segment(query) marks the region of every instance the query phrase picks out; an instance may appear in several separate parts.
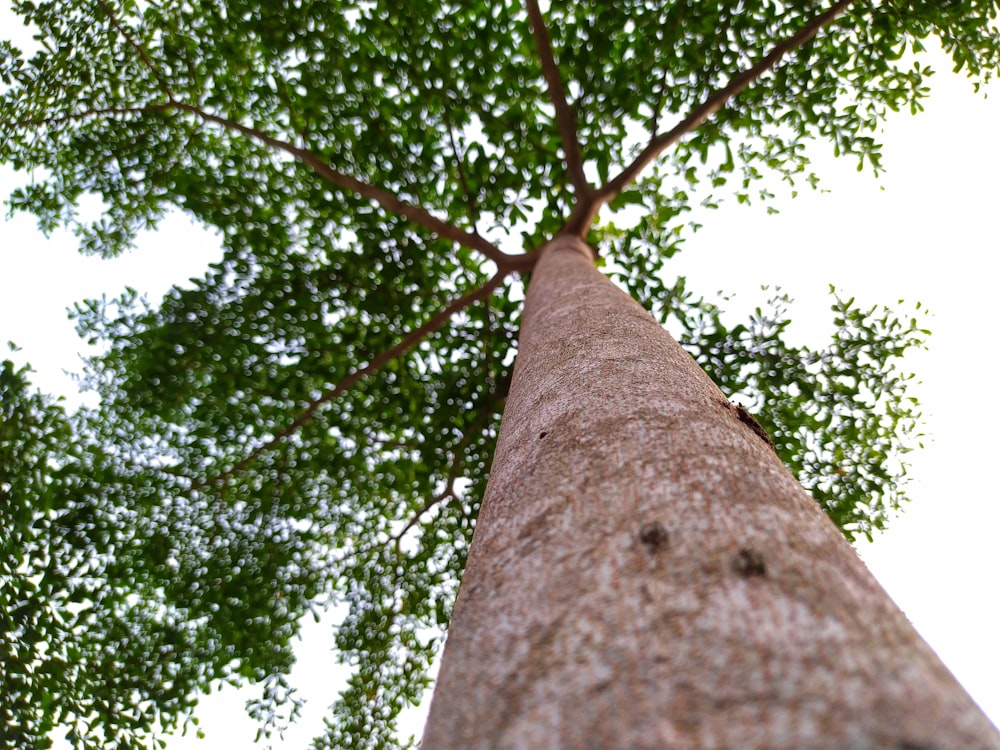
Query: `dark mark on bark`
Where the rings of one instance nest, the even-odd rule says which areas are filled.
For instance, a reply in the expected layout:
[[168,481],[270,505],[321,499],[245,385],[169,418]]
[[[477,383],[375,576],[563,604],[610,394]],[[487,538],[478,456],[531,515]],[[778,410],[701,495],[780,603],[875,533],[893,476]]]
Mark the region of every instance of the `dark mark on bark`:
[[548,433],[546,432],[548,431],[542,431],[539,435],[539,439],[542,439],[546,437]]
[[669,541],[669,534],[664,526],[658,521],[645,522],[640,528],[638,536],[641,543],[647,547],[650,552],[655,552],[666,546]]
[[733,568],[737,575],[745,578],[766,576],[766,568],[763,557],[759,553],[747,548],[741,548],[733,560]]
[[739,420],[746,425],[772,449],[777,454],[776,446],[767,432],[751,414],[744,408],[742,404],[737,403],[733,405],[736,409]]

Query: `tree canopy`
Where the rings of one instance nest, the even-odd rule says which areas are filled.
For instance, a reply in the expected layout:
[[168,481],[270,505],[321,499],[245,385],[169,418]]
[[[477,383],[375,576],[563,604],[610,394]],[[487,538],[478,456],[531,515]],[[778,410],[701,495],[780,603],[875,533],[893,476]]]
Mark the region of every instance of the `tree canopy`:
[[[605,270],[676,335],[725,392],[745,394],[785,463],[849,537],[874,533],[904,498],[902,456],[917,436],[919,407],[904,391],[899,356],[926,336],[920,320],[834,298],[834,335],[825,349],[790,345],[783,298],[740,325],[669,276],[669,261],[691,231],[693,205],[768,200],[763,177],[776,174],[793,191],[816,182],[803,147],[816,138],[878,170],[877,126],[889,110],[919,110],[932,72],[921,56],[933,39],[978,86],[1000,63],[996,0],[787,2],[461,2],[18,0],[12,6],[36,30],[34,50],[0,46],[0,160],[31,174],[9,206],[35,214],[43,230],[72,226],[84,252],[113,257],[174,210],[217,230],[224,258],[155,304],[127,289],[119,298],[84,301],[74,310],[81,335],[104,346],[83,379],[102,402],[73,414],[31,390],[27,372],[6,362],[0,372],[0,494],[3,739],[8,747],[47,747],[53,726],[67,726],[76,747],[143,747],[192,720],[198,695],[222,681],[260,684],[260,699],[250,706],[266,732],[297,714],[297,699],[286,678],[301,618],[337,603],[346,607],[334,635],[340,656],[355,671],[316,747],[390,747],[396,713],[421,694],[448,619],[484,487],[517,344],[520,304],[537,247],[560,231],[578,234],[598,248]],[[91,195],[101,202],[98,217],[78,208]]]

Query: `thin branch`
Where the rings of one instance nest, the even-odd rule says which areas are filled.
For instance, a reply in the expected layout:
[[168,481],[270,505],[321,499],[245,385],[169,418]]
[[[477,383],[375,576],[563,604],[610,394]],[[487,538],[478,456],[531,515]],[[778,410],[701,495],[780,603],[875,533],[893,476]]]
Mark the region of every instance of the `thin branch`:
[[378,450],[389,450],[412,451],[417,451],[424,443],[419,440],[402,440],[380,439],[373,439],[372,442]]
[[469,212],[469,216],[473,229],[473,234],[478,235],[477,225],[479,217],[479,212],[471,192],[463,164],[463,155],[459,151],[454,134],[454,129],[451,120],[445,111],[444,116],[445,125],[448,129],[449,140],[455,161],[457,173],[463,193],[465,197]]
[[666,92],[669,68],[664,66],[659,84],[659,91],[650,124],[650,135],[651,139],[656,138],[659,130],[659,120],[663,106]]
[[175,106],[171,103],[160,103],[134,107],[114,107],[91,109],[79,112],[52,117],[14,121],[10,123],[0,123],[0,126],[7,126],[13,128],[24,128],[29,127],[34,128],[60,125],[69,122],[96,117],[104,117],[138,115],[166,111]]
[[777,65],[783,56],[805,44],[846,10],[855,0],[839,0],[826,11],[812,19],[791,36],[776,44],[768,54],[755,64],[737,75],[724,87],[711,95],[668,132],[653,138],[647,146],[630,165],[596,192],[598,198],[593,208],[594,214],[600,205],[613,199],[636,180],[639,174],[665,150],[686,134],[696,129],[717,111],[765,73]]
[[406,202],[387,190],[370,184],[334,169],[316,153],[269,135],[262,131],[205,111],[198,107],[175,100],[138,107],[115,107],[89,110],[48,118],[19,120],[8,124],[0,122],[0,127],[22,128],[56,125],[92,117],[138,115],[171,110],[180,110],[257,140],[272,148],[289,154],[333,184],[377,203],[383,208],[415,223],[444,239],[450,240],[476,251],[495,263],[501,271],[529,271],[537,259],[534,254],[508,254],[477,233],[471,233],[436,217],[423,207]]
[[104,0],[97,0],[98,4],[113,26],[140,57],[143,63],[150,71],[156,79],[161,89],[168,99],[173,101],[174,97],[168,83],[143,47],[131,36],[126,28],[121,24],[108,3]]
[[489,298],[484,303],[483,351],[483,368],[487,384],[491,391],[495,388],[495,378],[491,365],[492,355],[491,338],[493,334],[493,316]]
[[593,191],[587,181],[584,173],[577,127],[573,113],[568,104],[566,93],[558,67],[555,61],[550,38],[537,0],[527,0],[526,4],[536,48],[547,85],[549,97],[555,109],[556,119],[562,143],[568,173],[574,187],[578,199],[582,199],[591,195]]
[[146,473],[153,473],[160,474],[173,479],[178,479],[185,480],[193,485],[200,481],[195,477],[181,471],[180,467],[170,466],[158,466],[142,461],[130,456],[121,456],[119,460],[131,467]]
[[527,256],[509,255],[484,238],[437,218],[423,207],[406,202],[391,192],[336,170],[315,153],[270,135],[260,130],[205,111],[192,105],[178,102],[173,105],[178,109],[194,114],[207,122],[211,122],[259,141],[272,148],[287,153],[311,168],[322,177],[336,186],[348,190],[377,203],[386,210],[397,214],[429,230],[440,237],[450,240],[477,251],[503,269],[514,269],[528,265]]
[[446,500],[456,498],[455,486],[454,465],[453,470],[449,475],[445,488],[439,493],[428,499],[407,522],[390,540],[393,544],[395,555],[401,554],[401,543],[406,534],[419,523],[423,515],[434,507]]
[[454,315],[480,300],[487,298],[509,273],[509,269],[498,271],[489,281],[455,300],[407,335],[396,344],[377,355],[367,364],[351,373],[338,383],[314,400],[294,419],[267,441],[261,444],[223,473],[202,482],[198,487],[225,483],[235,474],[297,432],[322,406],[335,400],[365,377],[376,372],[382,367],[414,346],[431,333],[442,327]]
[[397,214],[429,230],[438,236],[477,251],[497,264],[500,270],[527,270],[536,260],[532,255],[506,253],[480,235],[468,232],[438,218],[422,207],[407,202],[390,192],[338,171],[325,162],[315,153],[269,135],[262,131],[204,111],[198,107],[177,101],[170,101],[138,107],[96,109],[36,120],[22,120],[11,123],[10,127],[35,127],[61,124],[72,121],[104,116],[137,115],[174,110],[187,112],[200,118],[259,141],[272,148],[288,153],[333,184],[374,201],[387,210]]
[[464,463],[462,451],[485,427],[495,407],[506,397],[506,393],[493,392],[482,410],[464,432],[451,452],[451,461],[442,491],[431,496],[414,512],[400,530],[384,541],[378,541],[353,550],[336,561],[338,565],[391,543],[397,558],[401,551],[400,547],[402,540],[409,531],[420,523],[422,516],[430,510],[448,499],[457,499],[455,486]]
[[459,476],[459,472],[464,468],[464,456],[463,451],[485,427],[494,408],[502,400],[499,394],[494,392],[482,410],[464,432],[452,451],[451,462],[446,480],[445,489],[428,499],[410,518],[407,522],[392,538],[396,553],[399,554],[401,541],[409,531],[420,523],[422,516],[436,506],[449,499],[457,499],[455,484]]
[[300,138],[303,144],[309,143],[309,135],[308,126],[300,120],[295,106],[288,94],[287,88],[288,84],[287,80],[283,77],[279,78],[279,74],[274,73],[276,84],[274,88],[275,94],[287,110],[289,119],[289,124],[294,133]]
[[509,255],[481,236],[467,232],[454,225],[439,219],[422,207],[406,202],[387,190],[364,182],[333,168],[315,153],[268,135],[262,131],[207,112],[195,106],[178,101],[174,96],[167,82],[145,50],[132,37],[118,20],[105,0],[96,0],[115,28],[135,51],[157,80],[172,107],[194,114],[201,118],[260,141],[273,148],[290,154],[336,186],[352,191],[429,230],[440,237],[453,241],[477,251],[502,268],[524,268],[533,264],[534,259],[526,255]]

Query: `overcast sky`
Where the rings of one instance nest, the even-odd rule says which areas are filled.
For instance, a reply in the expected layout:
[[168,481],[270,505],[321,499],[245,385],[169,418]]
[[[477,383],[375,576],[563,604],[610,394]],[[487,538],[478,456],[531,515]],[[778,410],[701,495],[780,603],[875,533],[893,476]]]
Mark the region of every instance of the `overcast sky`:
[[[909,358],[922,384],[914,388],[926,411],[927,448],[912,454],[911,504],[872,545],[858,545],[862,557],[912,622],[995,723],[1000,723],[1000,609],[996,576],[1000,568],[1000,490],[994,473],[1000,451],[992,378],[997,374],[996,308],[1000,158],[1000,86],[988,101],[941,64],[925,114],[892,116],[884,131],[886,174],[880,179],[856,171],[854,163],[831,159],[827,145],[817,143],[813,156],[828,193],[806,193],[791,201],[778,189],[780,215],[768,216],[762,207],[727,206],[706,216],[705,225],[669,267],[689,277],[689,287],[705,294],[721,289],[736,295],[730,306],[747,311],[767,298],[760,285],[778,285],[796,298],[794,335],[820,343],[830,330],[828,284],[866,304],[922,301],[932,312],[930,349]],[[75,370],[80,346],[64,310],[76,300],[105,293],[116,295],[127,284],[158,297],[170,285],[200,274],[219,254],[217,240],[180,217],[172,218],[158,234],[144,237],[137,251],[111,262],[77,255],[72,237],[62,231],[43,239],[29,217],[19,216],[0,225],[0,345],[11,339],[24,348],[15,358],[33,363],[41,389],[70,396],[74,387],[61,371]],[[307,738],[320,730],[326,704],[333,698],[331,639],[328,628],[309,626],[296,678],[311,700],[303,722],[282,747],[305,747]],[[201,712],[208,741],[173,740],[168,748],[250,745],[256,729],[242,714],[242,698],[232,691],[208,697]],[[0,197],[25,180],[4,167],[0,171]]]

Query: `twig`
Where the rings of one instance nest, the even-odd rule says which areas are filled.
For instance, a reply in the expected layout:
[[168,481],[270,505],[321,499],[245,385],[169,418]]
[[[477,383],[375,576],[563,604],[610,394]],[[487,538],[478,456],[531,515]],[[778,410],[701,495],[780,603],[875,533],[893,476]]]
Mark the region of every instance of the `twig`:
[[446,499],[456,497],[454,486],[460,472],[464,465],[463,451],[469,444],[485,427],[497,403],[506,397],[506,393],[500,394],[493,391],[481,411],[463,433],[461,437],[452,450],[451,463],[446,480],[446,485],[444,490],[426,501],[409,520],[399,532],[392,537],[397,549],[402,539],[408,531],[418,523],[423,514]]
[[493,316],[489,298],[484,302],[484,308],[483,347],[483,356],[484,374],[489,388],[492,392],[495,386],[495,379],[492,367],[492,349],[490,340],[493,333]]
[[556,119],[562,143],[568,174],[574,187],[577,199],[582,200],[590,196],[593,191],[587,181],[584,173],[578,131],[573,113],[568,104],[566,93],[558,67],[555,61],[550,38],[537,0],[527,0],[527,10],[538,56],[547,85],[549,97],[555,109]]
[[94,117],[104,117],[138,115],[167,111],[176,105],[172,103],[157,103],[134,107],[114,107],[91,109],[79,112],[44,118],[13,121],[9,123],[0,123],[0,126],[7,126],[13,128],[36,128],[46,126],[55,126],[78,120],[82,120]]
[[450,119],[445,110],[444,117],[445,124],[448,129],[449,140],[455,161],[457,173],[463,193],[465,197],[474,234],[478,236],[479,234],[477,227],[479,215],[478,209],[469,187],[469,183],[463,165],[463,154],[460,154],[454,135],[454,129]]
[[331,183],[374,201],[387,210],[397,214],[429,230],[438,236],[477,251],[504,271],[528,269],[536,259],[528,254],[512,255],[504,252],[480,235],[471,233],[436,217],[424,208],[407,202],[392,193],[334,169],[315,153],[269,135],[262,131],[205,111],[198,107],[177,101],[142,106],[141,107],[96,109],[39,120],[26,120],[14,122],[13,127],[37,127],[41,125],[56,125],[97,116],[144,114],[156,111],[180,110],[195,115],[205,121],[213,123],[255,139],[274,149],[290,154]]
[[660,79],[656,105],[654,108],[650,124],[650,135],[651,141],[657,137],[659,126],[659,120],[665,97],[666,91],[669,68],[665,65]]
[[452,451],[451,461],[443,490],[427,499],[411,516],[401,529],[386,540],[372,543],[353,550],[337,560],[337,564],[342,564],[353,558],[367,553],[391,543],[393,547],[394,554],[397,558],[401,553],[400,545],[406,534],[419,523],[422,516],[440,503],[450,498],[456,498],[455,485],[463,465],[462,451],[485,426],[495,406],[506,394],[493,393],[486,405],[464,432]]
[[454,470],[456,466],[452,466],[452,470],[449,474],[445,488],[440,492],[428,499],[396,534],[393,535],[390,541],[393,543],[394,551],[397,557],[401,554],[401,544],[403,539],[408,532],[419,523],[424,513],[444,501],[448,499],[456,497],[454,488],[455,480]]
[[97,0],[98,5],[108,18],[113,27],[119,32],[126,41],[136,52],[144,64],[157,80],[160,87],[169,100],[173,101],[174,97],[168,83],[143,47],[135,41],[128,31],[119,21],[111,8],[105,0]]
[[406,202],[387,190],[370,184],[334,169],[316,153],[269,135],[262,131],[205,111],[198,107],[178,101],[171,101],[137,107],[95,109],[48,118],[12,122],[11,127],[38,127],[44,125],[57,125],[76,120],[105,116],[137,115],[174,110],[184,111],[206,121],[255,139],[274,149],[290,154],[332,184],[372,200],[388,211],[395,213],[429,230],[438,236],[477,251],[497,265],[502,271],[527,270],[534,264],[536,258],[529,254],[507,254],[480,235],[468,232],[436,217],[423,207]]

